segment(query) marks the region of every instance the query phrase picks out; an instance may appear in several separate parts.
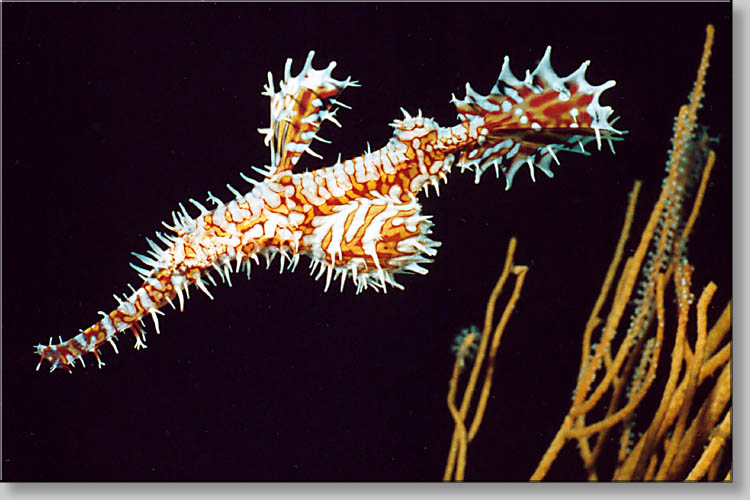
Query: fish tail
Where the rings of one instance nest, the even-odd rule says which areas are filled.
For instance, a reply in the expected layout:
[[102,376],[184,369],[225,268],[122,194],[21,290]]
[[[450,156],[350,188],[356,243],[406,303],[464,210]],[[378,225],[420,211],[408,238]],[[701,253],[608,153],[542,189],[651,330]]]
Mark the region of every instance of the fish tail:
[[50,371],[60,368],[69,371],[79,361],[85,367],[84,355],[90,353],[94,355],[100,368],[104,363],[101,358],[100,347],[109,342],[117,353],[119,351],[115,343],[118,334],[127,330],[134,334],[136,349],[145,348],[146,331],[143,319],[148,315],[152,316],[156,332],[159,333],[158,316],[164,314],[160,309],[167,303],[173,304],[172,300],[176,297],[182,298],[182,291],[187,289],[187,279],[174,275],[168,270],[164,269],[155,273],[144,281],[142,285],[129,296],[122,299],[114,295],[120,305],[108,314],[100,311],[101,319],[75,336],[65,341],[61,337],[59,343],[53,343],[51,338],[48,345],[37,345],[34,350],[41,357],[36,368],[38,371],[45,360],[50,363]]
[[476,183],[489,167],[494,166],[497,176],[501,170],[506,177],[506,189],[510,188],[516,172],[526,164],[534,180],[534,166],[552,178],[551,162],[559,163],[556,152],[569,151],[588,154],[584,148],[588,142],[596,140],[599,149],[603,138],[611,145],[612,135],[624,133],[613,128],[608,119],[612,112],[612,108],[598,104],[601,93],[615,85],[614,79],[595,87],[586,81],[585,72],[590,62],[584,62],[576,71],[565,77],[558,76],[552,68],[550,61],[551,48],[547,47],[544,56],[533,71],[527,71],[524,80],[517,79],[510,69],[509,60],[506,56],[499,76],[489,95],[485,96],[475,92],[467,82],[465,99],[452,98],[460,119],[471,135],[475,135],[478,140],[460,154],[458,165],[464,168],[474,168]]

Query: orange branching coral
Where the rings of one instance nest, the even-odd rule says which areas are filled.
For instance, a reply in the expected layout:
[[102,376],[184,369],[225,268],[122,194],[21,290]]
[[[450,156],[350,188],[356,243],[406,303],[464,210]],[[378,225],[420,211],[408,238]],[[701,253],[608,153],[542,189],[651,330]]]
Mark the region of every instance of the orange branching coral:
[[[598,298],[584,330],[579,374],[571,405],[559,429],[532,475],[531,480],[543,480],[565,443],[575,440],[589,480],[597,480],[601,472],[598,466],[609,432],[621,424],[617,461],[611,477],[615,480],[716,480],[731,427],[731,341],[723,343],[731,323],[731,301],[712,327],[708,328],[708,307],[717,288],[713,281],[704,287],[694,308],[692,281],[693,269],[687,258],[687,241],[701,206],[715,160],[715,153],[707,148],[708,135],[697,132],[697,113],[700,106],[715,30],[709,25],[695,84],[689,103],[680,109],[674,128],[673,145],[662,189],[634,253],[620,268],[641,184],[637,182],[632,190],[623,228]],[[661,397],[650,421],[642,422],[636,414],[650,390],[656,386],[661,387]],[[657,382],[657,371],[664,346],[673,344],[666,382]],[[665,298],[671,284],[676,300],[676,321],[670,325]],[[603,320],[600,315],[619,270],[607,317]],[[634,305],[627,327],[623,329],[623,318],[630,305]],[[694,192],[692,208],[686,218],[684,206]],[[700,185],[694,190],[692,178],[702,171]],[[645,429],[637,440],[633,433],[636,424]],[[599,341],[592,344],[594,331],[601,326]],[[696,332],[691,327],[690,314],[695,314]],[[707,394],[702,401],[695,399],[697,394]]]
[[[465,475],[466,457],[468,444],[476,435],[482,420],[491,389],[496,355],[503,333],[520,295],[528,267],[514,264],[513,259],[516,246],[516,239],[512,238],[509,243],[504,268],[490,296],[486,309],[483,329],[481,334],[474,328],[466,330],[457,340],[455,347],[456,359],[449,385],[447,403],[455,425],[443,479],[447,481],[452,480],[462,481]],[[514,287],[498,322],[493,328],[496,303],[511,273],[516,277]],[[458,390],[459,376],[463,372],[469,353],[476,348],[476,357],[464,391],[460,406],[456,407],[456,395]],[[466,426],[469,409],[483,365],[484,375],[482,387],[468,430]]]

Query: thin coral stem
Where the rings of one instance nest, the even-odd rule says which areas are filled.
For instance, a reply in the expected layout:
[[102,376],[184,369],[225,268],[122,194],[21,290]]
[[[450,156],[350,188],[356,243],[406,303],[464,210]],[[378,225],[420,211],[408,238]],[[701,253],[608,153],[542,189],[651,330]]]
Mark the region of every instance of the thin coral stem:
[[[659,342],[661,345],[661,340],[665,326],[664,291],[666,284],[666,277],[662,274],[657,275],[656,302],[657,326],[657,337],[659,337]],[[618,460],[618,465],[613,476],[615,479],[622,480],[631,479],[632,467],[635,463],[634,461],[628,468],[628,459],[632,460],[634,457],[638,457],[643,450],[644,440],[640,440],[634,449],[625,457]],[[656,465],[653,461],[649,463],[649,469],[653,469]]]
[[673,475],[681,475],[686,469],[688,463],[694,455],[695,449],[709,433],[721,416],[731,397],[731,372],[725,367],[709,395],[704,401],[681,440],[677,454],[670,469],[675,471]]
[[722,421],[712,434],[710,441],[696,464],[687,476],[686,480],[691,481],[700,480],[708,471],[710,467],[716,463],[720,462],[722,452],[727,441],[731,435],[731,419],[732,411],[730,407]]
[[[653,355],[655,347],[660,349],[662,341],[656,342],[656,338],[651,338],[647,341],[645,335],[641,335],[632,349],[625,367],[619,375],[615,377],[608,410],[602,421],[607,421],[614,424],[619,419],[616,413],[623,392],[630,386],[630,391],[625,393],[631,401],[634,396],[640,401],[648,390],[637,392],[644,387],[644,381],[649,381],[648,386],[653,380],[649,364],[658,363],[659,357]],[[634,422],[635,416],[635,406],[632,411],[621,416],[622,426],[622,431],[620,439],[621,447],[618,456],[618,464],[622,464],[629,452],[630,442],[633,435],[631,426]],[[596,436],[596,448],[600,452],[612,426],[608,426]],[[657,275],[657,302],[659,293],[663,295],[664,281],[663,276]],[[640,365],[635,370],[636,362]]]
[[461,371],[461,361],[457,358],[454,363],[453,373],[449,383],[449,391],[447,397],[447,402],[449,410],[453,418],[455,426],[449,456],[444,474],[444,481],[449,480],[455,463],[455,479],[459,481],[463,481],[466,459],[466,451],[467,447],[466,430],[463,419],[455,405],[455,397],[457,390],[458,378]]
[[699,380],[699,384],[703,382],[706,378],[710,376],[730,359],[731,355],[731,343],[727,343],[720,351],[704,362],[703,367],[702,365]]
[[[637,180],[629,195],[629,200],[624,221],[612,260],[608,268],[607,274],[586,326],[583,343],[582,364],[579,374],[579,379],[576,391],[576,397],[582,400],[591,381],[585,379],[593,377],[593,359],[587,360],[590,349],[590,343],[591,333],[599,322],[597,317],[614,278],[614,272],[617,268],[622,257],[622,249],[629,236],[636,204],[641,185]],[[567,439],[567,433],[574,426],[575,420],[569,413],[564,419],[559,429],[530,478],[533,481],[538,481],[543,479],[565,443]],[[623,275],[618,283],[615,297],[621,296],[620,292],[629,285],[624,283],[627,270],[632,268],[633,258],[627,260],[623,271]],[[583,449],[586,450],[587,446],[583,444]],[[632,282],[629,287],[632,289]]]
[[[517,240],[512,237],[508,245],[504,267],[489,298],[485,313],[485,322],[483,332],[469,379],[463,395],[460,408],[456,408],[455,401],[459,376],[463,368],[462,359],[456,359],[453,374],[449,383],[448,406],[455,423],[449,454],[444,472],[443,480],[448,481],[452,476],[459,481],[464,480],[468,442],[475,436],[481,422],[489,395],[488,373],[491,381],[496,353],[501,337],[510,315],[520,295],[527,267],[514,265],[513,260]],[[465,423],[471,400],[475,390],[480,370],[486,357],[496,302],[511,272],[516,275],[516,284],[500,321],[494,331],[490,356],[485,373],[485,379],[477,408],[471,425],[472,431],[467,433]]]
[[642,182],[637,180],[634,185],[629,195],[628,204],[626,211],[624,220],[616,246],[615,251],[609,266],[594,306],[588,319],[584,333],[581,360],[579,371],[583,370],[585,366],[590,352],[591,336],[595,328],[602,322],[598,316],[609,292],[612,283],[622,258],[625,245],[629,237],[635,210],[636,203],[642,186]]
[[716,285],[710,282],[704,289],[699,300],[697,310],[698,334],[692,363],[688,365],[687,380],[687,386],[679,417],[671,439],[671,444],[656,476],[656,480],[663,480],[675,476],[669,472],[678,451],[678,447],[681,441],[687,421],[693,397],[695,393],[702,363],[707,333],[706,310],[716,290]]
[[554,437],[531,476],[529,481],[540,481],[545,477],[554,461],[565,443],[567,439],[567,432],[573,427],[574,419],[569,414],[564,417],[563,422]]
[[724,309],[721,315],[709,332],[706,344],[706,350],[707,356],[711,356],[722,341],[724,337],[731,327],[731,300]]
[[[680,267],[674,278],[676,294],[684,300],[678,300],[678,323],[672,355],[669,376],[658,408],[649,427],[640,440],[639,445],[623,468],[623,475],[633,479],[641,477],[647,465],[647,461],[657,443],[661,440],[663,433],[659,426],[670,419],[670,408],[674,408],[671,404],[676,389],[683,360],[684,339],[688,322],[689,306],[688,299],[690,291],[691,274],[692,270],[688,264]],[[616,479],[625,479],[625,477],[619,477]]]
[[[721,447],[717,453],[717,454],[710,466],[708,472],[706,479],[710,482],[716,481],[722,461],[726,447]],[[728,438],[732,437],[730,435]]]
[[706,26],[706,37],[704,42],[704,46],[697,74],[693,91],[690,96],[690,121],[693,127],[697,119],[697,113],[704,95],[703,91],[705,84],[706,77],[711,55],[715,32],[714,26],[710,24]]
[[586,399],[590,386],[594,379],[600,362],[607,348],[613,340],[625,309],[628,304],[643,261],[660,218],[665,202],[665,192],[664,189],[652,212],[635,253],[628,262],[629,266],[623,270],[622,283],[618,287],[618,293],[615,297],[599,344],[586,368],[579,377],[579,382],[577,386],[571,411],[572,416],[588,413],[597,404],[610,385],[623,363],[631,345],[633,334],[632,329],[621,344],[613,363],[591,395]]
[[655,473],[658,462],[658,458],[656,454],[651,456],[646,472],[644,476],[644,481],[651,481]]
[[528,268],[527,266],[513,266],[512,272],[516,275],[515,285],[512,294],[507,303],[500,320],[495,328],[493,336],[482,388],[473,420],[469,429],[468,438],[470,441],[474,438],[480,426],[485,411],[488,398],[490,394],[495,365],[496,356],[504,330],[515,307],[520,295]]
[[[636,202],[642,185],[641,181],[636,181],[630,193],[624,221],[616,247],[599,293],[586,325],[582,345],[581,361],[579,372],[583,371],[590,352],[591,338],[593,331],[602,321],[598,316],[609,292],[617,270],[622,259],[624,248],[629,236],[634,214]],[[602,450],[606,436],[602,435],[597,440],[593,451],[591,450],[588,442],[584,436],[579,438],[578,448],[583,462],[587,470],[588,480],[596,480],[596,473],[593,466]],[[614,411],[619,392],[615,390],[606,415],[611,415]],[[612,364],[611,353],[607,350],[604,354],[605,367],[609,369]],[[576,428],[585,428],[585,416],[581,415],[576,423]],[[616,296],[619,291],[623,280],[619,280]]]
[[691,212],[683,229],[681,237],[681,241],[686,241],[689,235],[690,234],[699,214],[705,194],[710,176],[716,159],[715,151],[709,150],[708,158],[702,172],[701,180],[695,198]]
[[494,315],[496,302],[511,272],[513,265],[513,258],[517,243],[516,238],[511,238],[506,252],[506,257],[503,269],[488,300],[486,308],[482,336],[471,373],[464,393],[460,409],[461,419],[465,418],[475,389],[481,367],[485,357],[490,337]]
[[655,344],[651,361],[648,366],[648,370],[643,379],[643,384],[630,399],[624,407],[600,421],[582,428],[577,428],[569,431],[568,438],[577,438],[591,435],[610,428],[618,423],[633,412],[645,396],[655,378],[655,374],[658,364],[658,360],[660,352],[660,347],[663,341],[664,328],[663,307],[663,295],[664,287],[662,274],[657,277],[657,302],[661,307],[657,307],[657,311],[661,308],[661,316],[658,323]]

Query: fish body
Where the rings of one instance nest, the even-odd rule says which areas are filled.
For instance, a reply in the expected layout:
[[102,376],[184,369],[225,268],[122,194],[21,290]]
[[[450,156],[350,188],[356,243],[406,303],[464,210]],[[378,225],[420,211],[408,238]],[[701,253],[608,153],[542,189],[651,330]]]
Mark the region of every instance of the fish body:
[[458,112],[458,123],[446,128],[419,112],[414,117],[402,109],[403,117],[392,122],[393,136],[382,148],[308,172],[292,172],[304,152],[319,158],[311,146],[325,120],[340,126],[335,114],[344,104],[336,99],[345,88],[360,86],[356,81],[333,79],[334,61],[322,70],[313,69],[311,52],[298,75],[292,77],[289,59],[277,91],[270,72],[264,94],[270,98],[270,126],[259,130],[270,150],[271,164],[259,170],[260,180],[241,175],[253,187],[245,194],[227,185],[234,198],[226,202],[209,193],[210,209],[194,199],[189,200],[200,214],[191,216],[182,204],[165,225],[169,233],[156,233],[159,244],[148,238],[149,255],[135,254],[139,264],[131,264],[143,280],[140,287],[121,297],[115,295],[118,305],[110,313],[100,312],[101,320],[67,340],[34,347],[40,358],[37,370],[45,359],[52,368],[69,369],[87,353],[93,353],[101,367],[100,347],[108,341],[116,351],[116,334],[128,330],[134,334],[137,348],[145,347],[144,317],[151,316],[159,333],[158,317],[166,304],[182,310],[192,285],[212,298],[208,285],[217,283],[212,272],[231,285],[231,272],[244,271],[249,278],[252,265],[265,260],[267,267],[278,255],[281,269],[295,269],[302,257],[308,258],[317,280],[325,275],[325,289],[338,280],[341,290],[351,278],[358,293],[366,288],[385,291],[390,287],[402,288],[395,276],[406,273],[428,274],[424,264],[431,262],[441,244],[430,238],[432,218],[423,214],[418,195],[432,187],[438,195],[441,181],[446,183],[453,168],[473,171],[477,183],[486,169],[493,168],[498,177],[502,171],[508,190],[518,170],[528,168],[534,180],[536,168],[552,178],[551,162],[559,163],[557,154],[563,151],[584,153],[587,142],[610,142],[619,133],[608,120],[613,110],[598,103],[600,95],[615,84],[614,80],[594,87],[584,77],[588,61],[568,77],[559,77],[551,67],[549,46],[538,66],[519,81],[512,73],[506,56],[496,84],[487,96],[475,92],[467,82],[465,99],[451,99]]

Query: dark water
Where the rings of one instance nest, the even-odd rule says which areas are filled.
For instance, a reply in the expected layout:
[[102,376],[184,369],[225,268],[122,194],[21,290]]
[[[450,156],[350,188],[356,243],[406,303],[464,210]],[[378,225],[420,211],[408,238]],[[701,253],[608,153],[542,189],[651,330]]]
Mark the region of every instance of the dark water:
[[[730,4],[549,4],[377,5],[5,4],[3,10],[3,478],[13,480],[440,480],[453,426],[445,402],[452,365],[451,342],[463,327],[482,322],[487,297],[501,269],[509,237],[519,238],[516,262],[530,266],[523,294],[500,347],[493,392],[482,428],[469,450],[468,479],[526,481],[560,423],[576,379],[582,331],[614,248],[633,180],[645,181],[634,232],[638,235],[660,188],[674,117],[692,87],[708,21],[716,25],[717,35],[701,119],[719,139],[717,167],[690,248],[696,293],[711,279],[719,285],[712,312],[716,317],[731,295],[731,199]],[[105,367],[54,373],[37,372],[33,345],[59,335],[69,338],[115,306],[112,296],[138,280],[127,264],[180,202],[212,192],[227,200],[226,183],[249,190],[238,174],[269,162],[258,128],[268,126],[268,99],[260,95],[268,69],[279,79],[287,56],[300,68],[309,49],[316,49],[316,68],[336,59],[335,77],[353,76],[363,87],[347,90],[341,99],[354,109],[338,113],[344,129],[326,126],[320,134],[334,143],[315,147],[327,161],[304,157],[298,167],[311,169],[386,143],[400,106],[435,117],[442,126],[456,123],[450,93],[461,97],[467,80],[479,92],[489,92],[506,53],[518,78],[535,65],[550,44],[554,69],[564,76],[590,58],[589,82],[618,81],[601,99],[622,117],[616,126],[630,131],[614,156],[604,150],[587,157],[563,152],[553,180],[520,172],[510,192],[489,171],[478,186],[471,175],[454,172],[438,198],[423,199],[425,213],[434,215],[434,238],[443,243],[428,275],[401,277],[405,290],[355,295],[350,282],[343,294],[309,278],[304,264],[294,274],[256,268],[250,281],[237,274],[233,287],[213,288],[214,302],[196,291],[183,313],[168,312],[161,322],[162,335],[149,334],[147,351],[134,352],[130,337],[119,343],[120,355],[103,348]],[[581,480],[580,461],[571,445],[550,472],[549,479]]]

